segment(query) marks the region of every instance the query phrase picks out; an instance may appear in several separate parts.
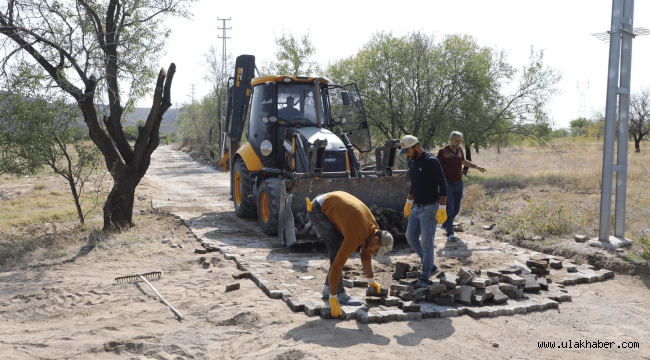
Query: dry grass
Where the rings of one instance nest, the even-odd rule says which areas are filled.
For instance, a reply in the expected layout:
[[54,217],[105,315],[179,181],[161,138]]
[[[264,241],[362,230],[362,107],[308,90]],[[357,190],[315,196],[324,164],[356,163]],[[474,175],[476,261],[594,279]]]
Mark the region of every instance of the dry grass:
[[[488,173],[481,174],[474,170],[465,178],[466,186],[462,215],[487,222],[495,222],[508,232],[520,238],[529,238],[535,235],[546,236],[568,235],[579,233],[591,236],[598,236],[602,166],[602,142],[571,138],[557,140],[551,148],[517,147],[502,149],[500,155],[496,149],[483,150],[478,154],[474,154],[474,162],[488,169]],[[626,237],[640,244],[641,230],[650,227],[650,190],[647,185],[650,181],[650,147],[641,153],[635,153],[631,144],[628,159],[627,203],[626,210]]]

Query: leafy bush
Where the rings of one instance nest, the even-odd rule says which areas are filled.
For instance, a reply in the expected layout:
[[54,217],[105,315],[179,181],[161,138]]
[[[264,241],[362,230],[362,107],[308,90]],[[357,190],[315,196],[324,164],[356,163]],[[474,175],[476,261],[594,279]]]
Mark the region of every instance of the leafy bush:
[[576,217],[564,209],[564,205],[560,205],[554,209],[549,207],[549,200],[537,205],[531,199],[526,207],[519,213],[504,216],[503,224],[507,232],[520,239],[529,238],[535,235],[541,236],[556,235],[561,235],[570,233],[577,224]]

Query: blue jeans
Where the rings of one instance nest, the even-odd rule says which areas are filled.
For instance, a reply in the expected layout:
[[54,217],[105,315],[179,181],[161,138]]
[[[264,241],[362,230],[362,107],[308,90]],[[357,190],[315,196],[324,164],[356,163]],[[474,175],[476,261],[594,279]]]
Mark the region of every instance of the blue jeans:
[[446,204],[447,220],[442,224],[442,228],[446,230],[448,236],[454,234],[453,225],[455,217],[459,214],[463,192],[464,185],[462,179],[458,182],[448,181],[447,182],[447,200]]
[[408,242],[418,255],[422,262],[422,269],[420,279],[428,283],[430,277],[433,271],[438,270],[434,263],[434,240],[437,223],[435,217],[437,211],[439,207],[437,203],[423,206],[413,205],[408,221],[406,236]]

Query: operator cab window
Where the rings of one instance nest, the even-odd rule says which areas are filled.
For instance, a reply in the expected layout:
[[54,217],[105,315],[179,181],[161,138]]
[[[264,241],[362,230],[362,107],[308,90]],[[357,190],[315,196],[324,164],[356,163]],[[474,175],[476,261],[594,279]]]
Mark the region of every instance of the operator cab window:
[[[317,120],[316,112],[317,104],[314,92],[314,86],[311,84],[297,84],[278,84],[278,95],[277,102],[278,118],[292,124],[299,124],[305,126],[317,126]],[[326,120],[323,114],[321,119]]]

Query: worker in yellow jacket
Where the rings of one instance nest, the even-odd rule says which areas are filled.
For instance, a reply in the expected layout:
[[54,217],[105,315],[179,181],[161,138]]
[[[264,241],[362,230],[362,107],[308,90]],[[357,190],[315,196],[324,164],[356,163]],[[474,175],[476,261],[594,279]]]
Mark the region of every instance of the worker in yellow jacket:
[[330,257],[330,266],[323,291],[323,298],[329,300],[332,316],[336,317],[342,315],[340,304],[354,306],[362,305],[361,301],[352,297],[346,293],[342,283],[342,274],[344,265],[353,252],[361,246],[360,258],[369,286],[374,287],[379,293],[381,286],[374,278],[371,262],[371,255],[376,255],[377,260],[393,248],[393,238],[389,232],[380,230],[375,218],[367,206],[351,194],[341,191],[335,191],[319,195],[312,201],[306,198],[310,221],[315,227],[326,246]]

